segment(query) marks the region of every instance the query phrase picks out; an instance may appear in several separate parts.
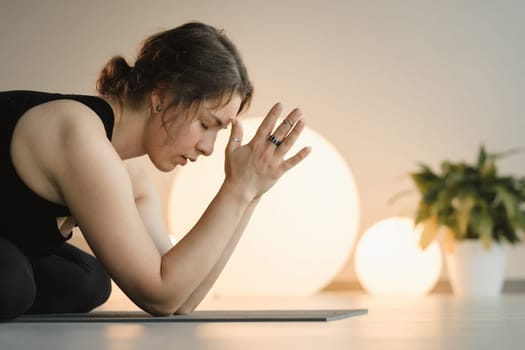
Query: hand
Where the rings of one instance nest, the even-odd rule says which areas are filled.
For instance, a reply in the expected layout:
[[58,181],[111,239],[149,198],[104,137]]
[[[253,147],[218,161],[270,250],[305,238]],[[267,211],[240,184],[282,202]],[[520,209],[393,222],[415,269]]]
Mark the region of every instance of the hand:
[[282,175],[303,160],[310,152],[310,147],[305,147],[292,156],[286,159],[283,158],[296,141],[304,128],[304,123],[302,119],[302,111],[297,108],[291,111],[285,119],[277,127],[274,132],[275,125],[282,110],[282,105],[278,102],[271,109],[258,128],[256,134],[249,143],[242,145],[243,130],[241,122],[237,118],[233,120],[230,140],[225,151],[225,171],[226,175],[225,182],[229,184],[231,188],[252,200],[257,199],[272,187]]

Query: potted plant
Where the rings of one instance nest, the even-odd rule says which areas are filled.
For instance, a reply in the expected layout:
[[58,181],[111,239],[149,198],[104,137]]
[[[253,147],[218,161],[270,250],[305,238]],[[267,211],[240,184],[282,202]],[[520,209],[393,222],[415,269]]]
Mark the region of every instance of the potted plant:
[[525,201],[525,178],[498,174],[496,163],[498,159],[517,152],[513,150],[497,154],[486,152],[481,144],[476,163],[443,161],[439,172],[435,172],[428,165],[420,164],[419,170],[410,174],[420,196],[415,215],[415,224],[424,225],[419,244],[423,250],[436,238],[442,242],[450,282],[454,293],[460,295],[492,295],[499,294],[503,287],[506,264],[506,255],[501,243],[507,242],[512,244],[519,243],[521,234],[525,228],[525,211],[522,205]]

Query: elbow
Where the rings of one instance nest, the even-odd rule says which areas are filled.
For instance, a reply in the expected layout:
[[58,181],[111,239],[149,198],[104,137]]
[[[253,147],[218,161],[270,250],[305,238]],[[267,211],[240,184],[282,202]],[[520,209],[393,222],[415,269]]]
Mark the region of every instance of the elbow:
[[[151,315],[157,317],[169,316],[180,313],[179,311],[184,303],[185,299],[175,295],[170,295],[172,296],[160,299],[151,300],[141,303],[140,307],[145,311]],[[186,309],[182,311],[187,311]]]
[[145,307],[143,308],[146,312],[155,317],[164,317],[172,315],[176,313],[171,309],[167,308],[163,308],[156,306],[148,306],[150,307]]
[[[161,276],[157,283],[152,283],[142,290],[142,294],[143,298],[139,298],[144,301],[142,309],[150,314],[154,316],[170,316],[176,314],[189,314],[193,312],[197,305],[193,296],[195,292],[191,286],[193,281],[187,281],[187,278],[180,277],[176,279],[163,277],[166,273],[163,274],[161,269]],[[183,276],[185,274],[179,274],[172,271],[172,275]]]
[[192,306],[182,305],[181,307],[176,310],[175,314],[182,315],[188,315],[192,313],[196,308],[197,307]]
[[192,313],[195,309],[195,307],[183,305],[179,307],[167,305],[161,305],[158,304],[154,305],[150,305],[147,307],[142,308],[147,312],[153,316],[158,317],[162,317],[176,315],[188,315]]
[[169,316],[177,314],[178,315],[186,315],[190,314],[196,310],[197,304],[191,301],[191,299],[186,296],[181,296],[176,293],[174,294],[166,295],[162,298],[159,298],[154,301],[152,300],[146,303],[144,303],[142,309],[144,310],[153,316]]

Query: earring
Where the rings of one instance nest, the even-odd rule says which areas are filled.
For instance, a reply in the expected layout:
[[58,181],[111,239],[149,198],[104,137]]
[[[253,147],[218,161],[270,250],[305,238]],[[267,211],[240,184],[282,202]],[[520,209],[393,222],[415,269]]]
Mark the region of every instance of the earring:
[[162,106],[163,105],[159,104],[155,107],[155,109],[157,112],[161,112],[162,110]]

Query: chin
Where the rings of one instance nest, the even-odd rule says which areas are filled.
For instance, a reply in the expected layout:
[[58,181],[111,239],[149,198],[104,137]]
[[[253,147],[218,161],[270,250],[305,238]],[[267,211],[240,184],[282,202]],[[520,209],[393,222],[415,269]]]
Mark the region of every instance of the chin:
[[173,171],[176,167],[180,166],[177,164],[172,165],[174,166],[162,168],[160,169],[162,172],[166,172],[167,173]]
[[168,164],[160,164],[154,163],[155,169],[156,167],[159,171],[167,173],[172,171],[179,165],[175,163],[175,164],[172,163]]

